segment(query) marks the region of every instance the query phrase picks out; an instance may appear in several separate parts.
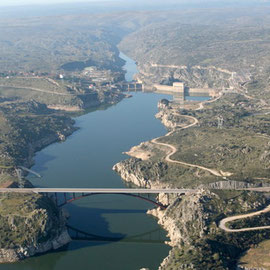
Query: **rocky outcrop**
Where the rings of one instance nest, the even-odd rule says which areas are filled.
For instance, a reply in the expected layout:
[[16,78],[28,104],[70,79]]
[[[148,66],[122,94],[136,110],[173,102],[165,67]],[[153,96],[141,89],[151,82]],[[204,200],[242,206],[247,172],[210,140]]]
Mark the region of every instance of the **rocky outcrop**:
[[[244,193],[233,198],[226,199],[226,192],[216,193],[210,192],[206,186],[200,188],[197,192],[184,195],[170,195],[160,194],[158,200],[165,205],[169,205],[167,209],[163,210],[158,208],[150,210],[147,213],[157,218],[158,222],[168,233],[170,240],[166,243],[173,247],[169,254],[164,260],[160,266],[159,270],[174,269],[211,269],[200,265],[205,256],[209,258],[208,263],[214,269],[233,269],[235,265],[237,257],[243,252],[242,248],[242,244],[237,245],[238,238],[236,236],[233,248],[235,251],[235,257],[227,252],[226,242],[232,239],[219,240],[224,238],[218,227],[219,217],[222,215],[233,215],[236,213],[241,213],[261,208],[266,202],[264,196]],[[115,165],[113,169],[121,175],[122,179],[141,187],[156,188],[172,188],[174,185],[162,181],[163,177],[167,170],[163,167],[167,163],[131,158]],[[217,189],[241,188],[248,187],[251,185],[238,181],[224,180],[225,181],[215,182],[208,185]],[[216,243],[221,249],[221,254],[213,253],[211,243]],[[207,251],[205,251],[205,245],[207,245]],[[189,254],[197,254],[192,256]],[[215,259],[220,257],[220,260]]]
[[30,167],[34,165],[34,161],[33,158],[35,154],[35,152],[39,151],[49,145],[56,142],[60,142],[66,139],[66,137],[70,136],[74,131],[78,130],[78,128],[74,126],[75,121],[71,119],[66,122],[65,127],[64,129],[57,131],[54,132],[54,134],[49,134],[40,139],[28,144],[28,156],[24,161],[23,165],[26,167]]
[[160,120],[165,127],[170,130],[177,128],[179,117],[173,114],[171,110],[172,108],[169,101],[165,99],[161,99],[163,100],[159,101],[157,106],[159,110],[159,112],[154,116],[158,119],[160,119]]
[[163,99],[159,101],[157,106],[159,110],[163,110],[171,108],[170,103],[170,101],[166,99]]
[[180,198],[181,197],[177,197],[169,206],[166,210],[154,209],[148,211],[148,213],[158,218],[158,223],[164,228],[168,231],[168,235],[170,239],[169,245],[173,246],[177,246],[190,245],[192,241],[193,237],[201,238],[207,231],[207,227],[208,223],[209,215],[208,213],[204,211],[204,203],[212,199],[212,197],[215,197],[215,194],[210,193],[210,191],[201,189],[198,192],[189,194]]
[[[66,228],[66,214],[60,210],[50,198],[36,194],[26,194],[22,195],[13,193],[8,196],[1,195],[0,229],[0,263],[14,262],[42,253],[57,249],[69,243],[71,240]],[[18,209],[17,204],[21,205]]]
[[147,213],[152,215],[158,219],[158,223],[168,232],[169,242],[167,242],[172,248],[167,256],[160,265],[159,270],[166,270],[173,266],[172,269],[209,269],[196,267],[192,261],[192,259],[187,261],[182,261],[177,258],[176,255],[180,250],[185,250],[188,252],[197,248],[194,244],[195,239],[202,239],[211,232],[209,229],[209,225],[211,222],[211,212],[206,206],[211,200],[215,200],[217,198],[216,194],[210,192],[209,190],[202,189],[197,192],[180,197],[175,197],[166,210],[156,209],[149,210]]
[[102,105],[106,105],[115,104],[119,102],[124,98],[125,98],[125,94],[122,93],[117,91],[110,91],[98,90],[98,91],[91,94],[79,95],[77,97],[80,101],[80,103],[79,108],[82,110],[100,106]]
[[[168,231],[169,240],[168,244],[173,247],[169,254],[160,265],[159,270],[174,269],[234,269],[237,258],[244,250],[241,241],[246,243],[247,239],[242,240],[235,235],[223,235],[218,226],[219,220],[218,216],[223,215],[233,215],[237,212],[240,213],[257,209],[261,209],[262,205],[266,205],[266,200],[259,195],[255,198],[252,198],[252,195],[242,195],[226,202],[221,192],[221,196],[206,189],[199,189],[196,193],[188,194],[184,196],[176,198],[170,204],[166,210],[157,209],[149,210],[148,213],[158,218],[158,223]],[[220,249],[220,254],[213,252],[218,245]],[[209,259],[208,266],[200,265]],[[233,241],[229,248],[226,246],[228,241]],[[227,250],[236,250],[233,255]],[[225,254],[230,257],[229,261]],[[253,237],[246,235],[246,238]],[[233,237],[235,242],[230,239]],[[256,241],[256,237],[252,240]]]
[[[143,166],[142,167],[140,163],[141,159],[135,158],[130,158],[130,159],[122,161],[118,163],[113,166],[113,170],[117,172],[121,177],[124,180],[140,187],[157,188],[167,188],[170,186],[166,183],[162,183],[158,180],[160,179],[162,175],[166,165],[162,162],[158,162],[153,164],[150,162],[146,164],[148,165]],[[152,173],[148,175],[144,173],[151,168]]]
[[159,111],[155,116],[157,119],[161,119],[160,120],[165,127],[169,130],[173,130],[177,128],[178,127],[184,127],[184,126],[189,124],[189,122],[187,118],[179,113],[178,111],[172,108],[171,104],[172,103],[167,100],[163,99],[158,103],[158,107]]
[[18,248],[14,249],[0,249],[0,263],[10,263],[22,260],[23,259],[33,256],[37,254],[45,253],[51,250],[55,250],[67,244],[71,241],[71,239],[67,231],[67,230],[64,229],[59,235],[52,239],[43,243],[35,243],[37,244],[28,245],[24,247],[22,246]]
[[173,114],[169,113],[167,109],[162,109],[164,110],[161,110],[154,116],[158,119],[160,119],[162,123],[166,128],[170,130],[175,129],[178,125],[178,117],[174,116]]

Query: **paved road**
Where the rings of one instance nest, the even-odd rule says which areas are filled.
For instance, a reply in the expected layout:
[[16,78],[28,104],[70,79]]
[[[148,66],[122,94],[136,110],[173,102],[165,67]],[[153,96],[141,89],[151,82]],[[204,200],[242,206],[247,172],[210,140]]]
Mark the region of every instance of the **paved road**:
[[270,229],[270,226],[263,226],[246,228],[236,229],[230,229],[225,225],[229,222],[235,221],[236,220],[243,219],[251,217],[260,215],[264,213],[266,213],[270,211],[270,205],[265,208],[265,209],[251,213],[228,217],[221,220],[219,224],[219,228],[227,232],[241,232],[259,230]]
[[193,193],[197,191],[198,190],[188,189],[128,189],[122,188],[124,189],[108,188],[0,188],[0,193],[97,193],[104,194],[102,193],[111,194],[121,193],[130,194],[148,194],[152,193],[154,194],[161,193],[172,194]]
[[[163,146],[165,146],[170,149],[170,152],[166,155],[165,159],[168,163],[169,162],[182,165],[201,169],[207,171],[216,176],[221,177],[225,177],[230,176],[233,174],[229,172],[218,171],[214,169],[207,168],[200,165],[192,164],[172,159],[170,158],[178,151],[176,147],[172,145],[167,143],[163,143],[158,141],[161,137],[152,140],[152,143]],[[192,116],[185,115],[181,115],[181,116],[192,120],[194,122],[188,125],[177,129],[179,131],[180,130],[187,129],[196,125],[199,123],[198,119]],[[200,103],[198,108],[196,109],[202,109],[204,108],[204,104],[213,102],[219,99],[222,95],[221,93],[218,97],[212,100],[208,101],[204,101]],[[174,133],[176,129],[173,129],[173,130],[166,134],[165,137],[170,135]]]
[[[148,194],[152,193],[155,194],[160,193],[173,194],[194,193],[198,191],[198,189],[149,189],[121,188],[0,188],[0,193],[56,193],[104,193],[113,194],[117,193],[142,194]],[[248,188],[236,189],[238,190],[242,190],[262,192],[270,192],[270,187],[267,187],[263,188]]]

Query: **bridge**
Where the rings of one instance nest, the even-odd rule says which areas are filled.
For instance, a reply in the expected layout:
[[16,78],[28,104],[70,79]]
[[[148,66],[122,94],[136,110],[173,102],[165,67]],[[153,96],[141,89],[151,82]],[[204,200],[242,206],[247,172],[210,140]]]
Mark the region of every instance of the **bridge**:
[[[168,206],[158,201],[158,198],[154,199],[150,197],[150,194],[173,194],[182,195],[195,193],[199,190],[195,189],[157,189],[135,188],[72,188],[0,188],[0,193],[29,193],[42,194],[53,197],[55,202],[57,206],[62,207],[65,205],[84,198],[87,197],[99,195],[118,195],[134,197],[148,202],[153,204],[162,209],[166,209]],[[270,187],[261,187],[257,188],[247,188],[235,189],[237,190],[241,190],[263,192],[270,192]]]
[[[154,200],[149,197],[150,194],[161,194],[159,193],[168,194],[178,194],[178,195],[196,192],[198,190],[188,189],[140,189],[112,188],[0,188],[0,193],[29,193],[44,194],[48,196],[51,194],[54,196],[55,203],[60,207],[73,202],[74,201],[79,200],[83,198],[98,195],[110,195],[108,194],[117,195],[121,195],[133,197],[141,199],[153,204],[163,209],[167,209],[167,205],[163,204],[157,200]],[[143,195],[147,194],[147,197],[143,196]],[[59,195],[62,194],[62,196]]]
[[124,91],[144,91],[144,85],[141,83],[135,82],[137,81],[133,81],[131,82],[127,82],[120,84],[116,85],[119,87]]
[[[35,193],[39,194],[60,193],[71,193],[75,194],[79,193],[82,194],[134,194],[162,194],[160,193],[167,194],[185,194],[196,193],[199,189],[158,189],[136,188],[0,188],[0,193]],[[260,192],[270,192],[270,187],[251,187],[249,188],[236,188],[231,190],[253,191]],[[214,187],[209,189],[215,189]]]
[[196,192],[198,190],[192,189],[139,189],[113,188],[0,188],[0,193],[88,193],[111,194],[157,194],[161,193],[170,194],[183,194]]

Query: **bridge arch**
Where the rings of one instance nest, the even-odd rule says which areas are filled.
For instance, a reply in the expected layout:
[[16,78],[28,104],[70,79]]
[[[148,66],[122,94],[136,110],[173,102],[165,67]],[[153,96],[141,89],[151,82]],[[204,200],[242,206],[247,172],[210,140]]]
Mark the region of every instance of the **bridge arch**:
[[[167,208],[167,205],[162,204],[161,202],[155,201],[147,197],[141,196],[143,195],[128,193],[90,193],[82,194],[78,196],[77,197],[75,193],[74,192],[72,198],[68,199],[67,197],[67,193],[64,193],[64,198],[65,198],[64,202],[58,205],[59,207],[63,207],[63,206],[73,202],[74,201],[82,199],[86,197],[94,196],[99,195],[120,195],[134,197],[139,199],[144,200],[157,206],[164,210]],[[56,195],[57,197],[57,194]]]

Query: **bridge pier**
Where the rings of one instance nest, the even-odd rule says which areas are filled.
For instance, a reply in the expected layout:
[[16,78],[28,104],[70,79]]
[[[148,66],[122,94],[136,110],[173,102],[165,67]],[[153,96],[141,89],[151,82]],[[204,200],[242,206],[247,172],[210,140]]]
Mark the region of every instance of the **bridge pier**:
[[57,206],[58,204],[58,199],[56,191],[55,193],[55,202]]

